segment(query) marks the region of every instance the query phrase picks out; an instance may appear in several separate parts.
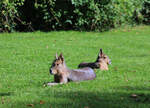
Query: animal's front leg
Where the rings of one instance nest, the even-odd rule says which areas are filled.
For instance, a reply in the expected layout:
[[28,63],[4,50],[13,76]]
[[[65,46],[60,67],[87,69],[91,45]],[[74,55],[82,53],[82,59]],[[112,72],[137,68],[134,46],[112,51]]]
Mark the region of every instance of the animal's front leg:
[[65,76],[64,76],[60,79],[60,83],[63,84],[69,83],[68,82],[68,78]]
[[43,85],[44,87],[48,86],[52,86],[60,84],[61,83],[53,82],[47,82],[49,83],[44,83]]
[[62,84],[66,84],[64,82],[58,83],[53,83],[55,82],[51,83],[47,83],[47,86],[53,86]]
[[60,84],[58,83],[53,82],[51,83],[47,83],[47,86],[52,86]]
[[60,80],[59,84],[58,82],[51,82],[46,84],[45,86],[53,86],[61,84],[66,84],[68,81],[67,77],[63,76]]
[[53,82],[47,83],[47,86],[53,86],[61,84],[66,84],[67,82],[67,80],[63,80],[63,81],[59,83],[55,82]]

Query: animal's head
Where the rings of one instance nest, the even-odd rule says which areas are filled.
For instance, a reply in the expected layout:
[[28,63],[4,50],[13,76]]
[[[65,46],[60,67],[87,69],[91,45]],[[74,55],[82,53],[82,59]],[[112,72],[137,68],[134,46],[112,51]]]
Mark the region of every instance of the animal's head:
[[103,63],[107,64],[107,65],[111,64],[111,61],[108,56],[103,53],[102,49],[101,48],[97,58],[96,62]]
[[56,52],[56,57],[52,64],[50,68],[50,74],[57,75],[61,74],[62,70],[63,70],[65,65],[64,58],[62,54],[62,53],[58,56]]

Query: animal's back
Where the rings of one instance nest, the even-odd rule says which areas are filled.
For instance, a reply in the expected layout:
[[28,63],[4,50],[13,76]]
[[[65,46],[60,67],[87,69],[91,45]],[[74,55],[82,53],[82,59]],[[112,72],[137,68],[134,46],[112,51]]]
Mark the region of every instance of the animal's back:
[[82,62],[84,63],[80,63],[78,66],[78,68],[91,67],[89,68],[96,69],[94,68],[99,68],[99,64],[95,62],[88,63]]
[[88,67],[85,68],[77,69],[72,70],[69,76],[69,80],[74,81],[78,81],[89,80],[93,80],[96,76],[96,74],[95,74],[93,69]]

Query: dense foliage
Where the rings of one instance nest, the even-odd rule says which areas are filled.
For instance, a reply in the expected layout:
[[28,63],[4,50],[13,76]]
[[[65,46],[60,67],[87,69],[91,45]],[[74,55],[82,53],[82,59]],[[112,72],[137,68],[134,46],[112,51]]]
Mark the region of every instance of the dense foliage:
[[144,16],[143,22],[147,24],[150,24],[150,0],[148,0],[144,2],[143,11],[142,9],[143,18]]
[[0,1],[0,31],[6,31],[10,32],[14,30],[24,31],[45,30],[43,31],[56,30],[62,30],[60,29],[67,30],[71,29],[76,30],[92,30],[103,31],[112,28],[127,24],[144,23],[142,22],[149,24],[150,22],[150,0],[4,0]]

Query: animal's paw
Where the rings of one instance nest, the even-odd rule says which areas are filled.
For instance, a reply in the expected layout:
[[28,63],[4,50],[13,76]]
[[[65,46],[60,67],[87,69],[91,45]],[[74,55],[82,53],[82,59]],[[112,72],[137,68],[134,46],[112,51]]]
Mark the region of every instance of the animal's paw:
[[47,85],[48,84],[44,82],[43,85],[43,87],[46,87]]
[[48,83],[44,82],[43,85],[43,87],[52,86],[56,84],[54,83],[49,83],[51,82]]
[[59,84],[57,83],[47,83],[47,86],[53,86]]

